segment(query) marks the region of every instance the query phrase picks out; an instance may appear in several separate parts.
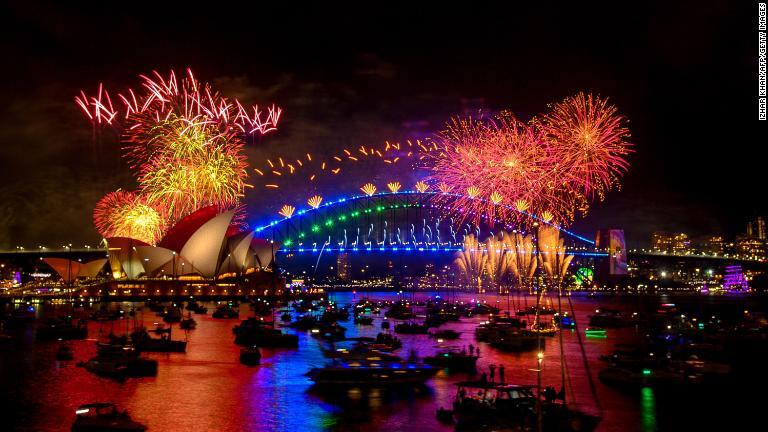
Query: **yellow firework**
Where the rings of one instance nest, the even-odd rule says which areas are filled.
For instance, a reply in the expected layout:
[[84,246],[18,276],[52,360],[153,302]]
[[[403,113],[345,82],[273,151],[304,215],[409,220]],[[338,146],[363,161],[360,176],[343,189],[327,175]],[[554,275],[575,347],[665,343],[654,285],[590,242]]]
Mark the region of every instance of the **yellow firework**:
[[544,222],[549,223],[553,220],[554,216],[552,213],[546,210],[542,212],[541,217],[541,218]]
[[475,186],[471,186],[467,188],[467,195],[471,198],[475,198],[480,192],[479,188],[478,188]]
[[498,205],[501,202],[503,198],[501,194],[497,191],[495,191],[490,195],[490,199],[494,204]]
[[452,187],[447,184],[443,182],[438,185],[438,188],[441,193],[445,194],[449,193],[452,189]]
[[519,212],[523,212],[527,210],[528,209],[530,205],[526,200],[520,199],[515,201],[515,207]]
[[295,207],[291,206],[292,205],[284,204],[278,213],[283,216],[287,218],[289,218],[293,215],[295,211]]
[[415,186],[416,190],[420,193],[424,193],[429,187],[425,182],[421,181],[420,181],[415,184]]
[[377,189],[375,185],[371,183],[367,183],[361,187],[360,190],[364,193],[369,196],[375,194]]
[[324,199],[321,196],[317,195],[314,196],[310,197],[307,202],[307,204],[311,207],[315,209],[319,207]]
[[398,182],[391,182],[387,184],[387,186],[391,192],[395,193],[399,191],[401,188],[401,184]]

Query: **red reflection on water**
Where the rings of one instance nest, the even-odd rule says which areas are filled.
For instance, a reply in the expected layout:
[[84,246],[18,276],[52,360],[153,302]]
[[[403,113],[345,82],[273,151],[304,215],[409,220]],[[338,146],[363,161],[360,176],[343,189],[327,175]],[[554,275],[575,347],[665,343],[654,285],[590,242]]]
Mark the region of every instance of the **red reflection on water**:
[[[64,363],[54,361],[57,342],[32,344],[12,353],[2,351],[2,378],[10,383],[0,394],[22,408],[17,426],[22,430],[60,430],[69,428],[77,405],[99,401],[111,401],[128,410],[134,419],[147,425],[150,430],[205,430],[228,431],[257,430],[348,430],[363,427],[367,430],[452,430],[451,426],[438,423],[434,412],[439,407],[449,407],[455,395],[455,382],[467,379],[467,374],[448,375],[443,371],[423,389],[413,392],[349,391],[339,396],[322,395],[309,391],[311,383],[304,375],[309,369],[325,363],[318,341],[301,332],[299,350],[263,350],[262,365],[250,368],[238,363],[239,348],[233,342],[232,328],[238,321],[195,315],[199,326],[188,334],[174,329],[173,338],[189,337],[187,354],[147,354],[159,362],[158,377],[129,379],[123,383],[95,376],[76,366],[76,362],[86,360],[95,354],[95,338],[109,333],[122,334],[132,323],[124,320],[104,324],[92,322],[89,327],[91,340],[72,342],[76,361]],[[614,343],[634,338],[633,329],[611,330],[606,339],[585,339],[584,344],[604,411],[600,430],[640,430],[640,411],[637,401],[601,385],[595,377],[601,366],[597,356],[612,352]],[[505,364],[507,382],[536,383],[536,353],[503,353],[474,340],[474,327],[486,317],[475,317],[443,326],[460,331],[461,339],[441,345],[459,347],[470,343],[480,347],[479,371],[486,371],[489,364]],[[568,401],[587,410],[595,410],[576,335],[567,330],[563,335],[569,381],[573,389]],[[558,337],[547,338],[544,354],[543,383],[559,388],[561,382]],[[425,335],[399,335],[405,344],[399,352],[404,356],[413,348],[422,356],[433,354],[439,346]],[[592,299],[573,299],[579,327],[583,329],[598,303]],[[355,326],[351,321],[344,323],[349,337],[376,335],[380,330],[379,316],[372,326]],[[136,319],[151,329],[160,319],[147,309],[137,314]],[[333,296],[341,304],[352,303],[352,292]],[[369,298],[396,298],[395,293],[370,293]],[[241,308],[241,319],[250,313],[244,304]],[[487,295],[486,300],[495,304],[496,297]],[[505,297],[498,299],[501,306],[507,305]]]

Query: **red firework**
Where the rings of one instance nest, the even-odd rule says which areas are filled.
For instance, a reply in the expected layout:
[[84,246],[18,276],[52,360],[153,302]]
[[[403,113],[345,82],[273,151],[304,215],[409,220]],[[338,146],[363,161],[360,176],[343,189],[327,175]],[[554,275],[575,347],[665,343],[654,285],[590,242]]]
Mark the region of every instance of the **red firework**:
[[558,171],[569,188],[591,199],[596,195],[602,200],[604,193],[619,185],[618,179],[628,168],[628,163],[625,158],[631,151],[629,141],[629,131],[625,124],[625,118],[617,113],[617,109],[605,99],[589,94],[579,93],[554,105],[549,113],[543,115],[542,128],[552,146],[555,156],[559,162]]
[[458,197],[447,194],[438,198],[464,217],[478,221],[487,218],[515,219],[523,223],[530,222],[530,218],[521,216],[523,211],[539,217],[545,214],[556,224],[569,224],[576,213],[587,214],[590,200],[597,196],[602,199],[606,191],[618,186],[618,178],[629,167],[624,157],[631,152],[627,140],[629,136],[623,117],[617,114],[616,108],[600,98],[581,93],[554,105],[552,112],[543,116],[543,121],[521,122],[505,111],[495,117],[481,120],[469,118],[453,119],[444,131],[437,135],[436,140],[439,150],[426,152],[426,167],[431,170],[430,177],[434,184],[447,184]]

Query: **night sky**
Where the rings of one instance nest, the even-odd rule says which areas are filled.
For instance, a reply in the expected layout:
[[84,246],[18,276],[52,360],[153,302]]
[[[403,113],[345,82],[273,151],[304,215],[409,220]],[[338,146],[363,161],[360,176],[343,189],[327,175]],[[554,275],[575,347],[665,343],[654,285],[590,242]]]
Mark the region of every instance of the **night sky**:
[[[224,2],[193,6],[192,1],[161,10],[158,2],[143,5],[121,2],[118,10],[53,5],[35,6],[26,1],[2,5],[2,114],[0,118],[0,248],[57,246],[64,242],[96,244],[99,238],[90,219],[94,203],[108,191],[136,186],[114,140],[107,131],[100,146],[94,147],[89,123],[83,119],[72,99],[81,88],[93,93],[101,81],[113,91],[138,84],[137,74],[192,67],[198,79],[213,82],[222,93],[254,104],[276,103],[285,108],[279,131],[248,148],[253,163],[265,154],[309,150],[317,154],[346,146],[375,145],[441,129],[443,123],[466,108],[510,109],[524,119],[546,110],[546,105],[583,89],[609,97],[630,120],[635,152],[623,189],[594,204],[588,217],[575,223],[574,230],[589,236],[599,227],[624,227],[630,246],[644,246],[653,230],[683,230],[695,235],[710,233],[739,234],[751,217],[768,214],[765,198],[765,159],[759,143],[765,143],[766,122],[757,122],[757,6],[751,2],[698,2],[625,5],[621,2],[587,7],[578,2],[543,9],[482,7],[472,4],[393,8],[384,3],[343,8],[294,6],[282,8],[260,5],[243,8]],[[278,201],[255,188],[246,198],[253,219],[273,213]]]

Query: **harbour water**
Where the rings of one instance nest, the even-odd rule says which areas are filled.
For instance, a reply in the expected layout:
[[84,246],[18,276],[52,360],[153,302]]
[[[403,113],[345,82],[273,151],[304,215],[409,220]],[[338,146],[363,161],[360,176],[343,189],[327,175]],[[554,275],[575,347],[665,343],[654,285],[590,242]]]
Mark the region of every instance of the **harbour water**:
[[[89,339],[70,342],[75,354],[75,361],[61,362],[54,360],[60,342],[35,342],[33,326],[29,326],[12,342],[0,344],[0,400],[6,412],[0,430],[47,431],[69,430],[77,405],[108,400],[127,410],[134,419],[143,423],[152,431],[248,431],[265,430],[288,431],[406,431],[453,430],[453,426],[438,422],[434,413],[438,407],[450,407],[456,392],[455,383],[470,376],[442,371],[422,389],[394,391],[353,389],[332,394],[315,391],[304,373],[327,362],[321,351],[321,343],[307,332],[284,329],[299,336],[299,349],[262,349],[261,366],[247,367],[238,362],[239,348],[233,343],[232,327],[239,321],[213,318],[209,315],[195,315],[197,329],[185,333],[174,326],[174,339],[189,339],[187,353],[146,353],[159,362],[157,377],[128,379],[123,382],[98,377],[75,365],[95,355],[95,339],[110,332],[121,334],[134,325],[132,319],[89,323]],[[570,402],[583,410],[602,415],[599,431],[712,430],[723,428],[737,430],[762,416],[756,407],[765,400],[763,384],[736,376],[731,384],[705,391],[694,390],[671,394],[648,388],[623,393],[600,383],[596,375],[604,365],[597,357],[612,352],[616,343],[630,343],[642,335],[642,329],[610,329],[606,338],[581,338],[598,397],[593,397],[577,334],[570,330],[563,333]],[[399,353],[405,357],[413,348],[420,356],[431,355],[442,346],[480,346],[479,372],[488,371],[488,364],[505,365],[507,383],[536,384],[536,353],[504,353],[474,340],[474,328],[487,317],[477,316],[444,325],[461,333],[459,340],[440,343],[423,335],[398,335],[404,344]],[[639,304],[630,298],[572,298],[579,328],[584,329],[593,310],[606,305],[631,312]],[[558,337],[546,338],[542,383],[560,388],[561,376]],[[373,299],[396,299],[399,294],[379,292],[356,294],[347,292],[333,294],[334,301],[345,305],[365,297]],[[344,322],[348,337],[377,336],[384,313],[375,317],[373,327]],[[160,319],[145,307],[134,316],[151,329]],[[66,306],[40,305],[39,316],[50,316]],[[505,306],[507,300],[490,295],[483,300]],[[252,315],[247,303],[241,304],[241,320]],[[143,304],[122,303],[124,311]],[[428,294],[415,294],[417,300],[426,298]]]

